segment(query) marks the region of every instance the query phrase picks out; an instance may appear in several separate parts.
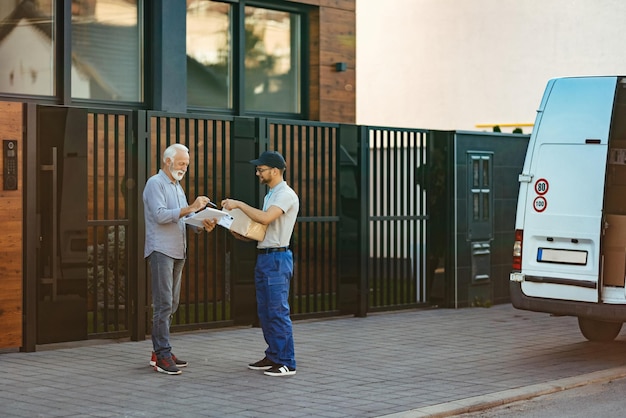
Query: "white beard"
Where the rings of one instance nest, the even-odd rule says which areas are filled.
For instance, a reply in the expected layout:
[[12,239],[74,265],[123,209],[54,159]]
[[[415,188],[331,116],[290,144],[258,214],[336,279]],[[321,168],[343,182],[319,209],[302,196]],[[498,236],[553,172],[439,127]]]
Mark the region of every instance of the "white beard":
[[181,181],[183,178],[185,174],[185,171],[179,170],[174,170],[170,168],[170,172],[174,178],[178,181]]

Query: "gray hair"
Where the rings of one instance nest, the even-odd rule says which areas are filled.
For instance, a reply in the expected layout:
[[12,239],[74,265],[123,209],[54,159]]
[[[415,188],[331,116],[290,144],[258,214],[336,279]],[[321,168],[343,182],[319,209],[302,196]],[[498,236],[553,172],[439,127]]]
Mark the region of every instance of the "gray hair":
[[184,152],[189,153],[189,149],[185,146],[181,144],[177,143],[175,143],[166,148],[166,149],[163,153],[163,163],[165,163],[168,158],[174,160],[175,155],[180,151]]

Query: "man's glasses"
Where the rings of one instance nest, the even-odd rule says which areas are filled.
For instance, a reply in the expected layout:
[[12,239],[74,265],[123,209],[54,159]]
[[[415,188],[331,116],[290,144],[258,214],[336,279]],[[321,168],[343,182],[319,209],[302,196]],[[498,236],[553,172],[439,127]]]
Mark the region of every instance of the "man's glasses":
[[272,167],[268,167],[270,168],[263,168],[265,169],[257,168],[255,169],[256,173],[261,174],[266,171],[272,169]]

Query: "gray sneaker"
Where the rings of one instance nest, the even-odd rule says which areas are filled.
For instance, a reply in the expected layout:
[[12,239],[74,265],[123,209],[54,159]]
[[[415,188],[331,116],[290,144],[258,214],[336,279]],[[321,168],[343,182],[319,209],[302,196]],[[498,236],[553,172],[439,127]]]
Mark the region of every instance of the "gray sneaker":
[[[178,358],[173,354],[171,354],[172,359],[178,368],[188,367],[188,362]],[[152,368],[156,366],[157,358],[156,354],[153,350],[149,364]]]
[[182,373],[176,365],[171,357],[167,357],[169,358],[157,359],[156,364],[154,368],[156,371],[170,375],[178,375]]

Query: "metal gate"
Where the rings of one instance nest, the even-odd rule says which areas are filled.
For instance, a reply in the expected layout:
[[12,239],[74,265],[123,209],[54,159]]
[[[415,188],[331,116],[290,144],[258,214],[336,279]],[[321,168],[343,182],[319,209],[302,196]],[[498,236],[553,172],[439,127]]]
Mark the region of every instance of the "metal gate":
[[267,120],[267,141],[269,149],[276,150],[282,153],[287,161],[286,181],[300,197],[300,210],[292,239],[292,248],[294,255],[294,277],[291,288],[290,303],[293,316],[303,315],[336,313],[338,306],[337,295],[338,281],[337,238],[339,221],[337,184],[339,157],[338,125],[311,121],[301,122],[290,120]]
[[[199,195],[204,195],[216,202],[229,195],[230,185],[230,153],[232,125],[232,117],[213,117],[197,115],[179,115],[168,113],[148,112],[147,119],[148,132],[142,142],[140,155],[145,154],[146,164],[141,176],[143,183],[160,169],[163,151],[173,143],[182,143],[190,149],[190,165],[182,183],[190,203]],[[172,329],[178,330],[232,325],[231,308],[231,278],[227,244],[228,231],[218,226],[211,234],[188,234],[187,260],[182,279],[180,304],[172,322]],[[151,300],[149,281],[147,279],[145,291],[147,303]],[[152,315],[146,315],[146,329],[150,330],[149,323]],[[149,274],[146,267],[145,276]]]
[[368,127],[366,140],[369,151],[368,174],[369,182],[368,223],[369,249],[368,260],[369,282],[369,306],[370,310],[404,307],[426,302],[425,262],[427,207],[426,192],[423,186],[427,167],[427,131],[404,129]]
[[97,338],[103,336],[114,338],[130,336],[133,318],[138,308],[131,292],[132,278],[136,278],[136,268],[132,268],[131,255],[135,255],[137,240],[136,198],[137,184],[134,173],[133,131],[132,112],[111,111],[90,109],[88,113],[87,169],[88,187],[88,212],[87,217],[88,239],[87,245],[88,267],[88,318],[87,322],[89,338]]

